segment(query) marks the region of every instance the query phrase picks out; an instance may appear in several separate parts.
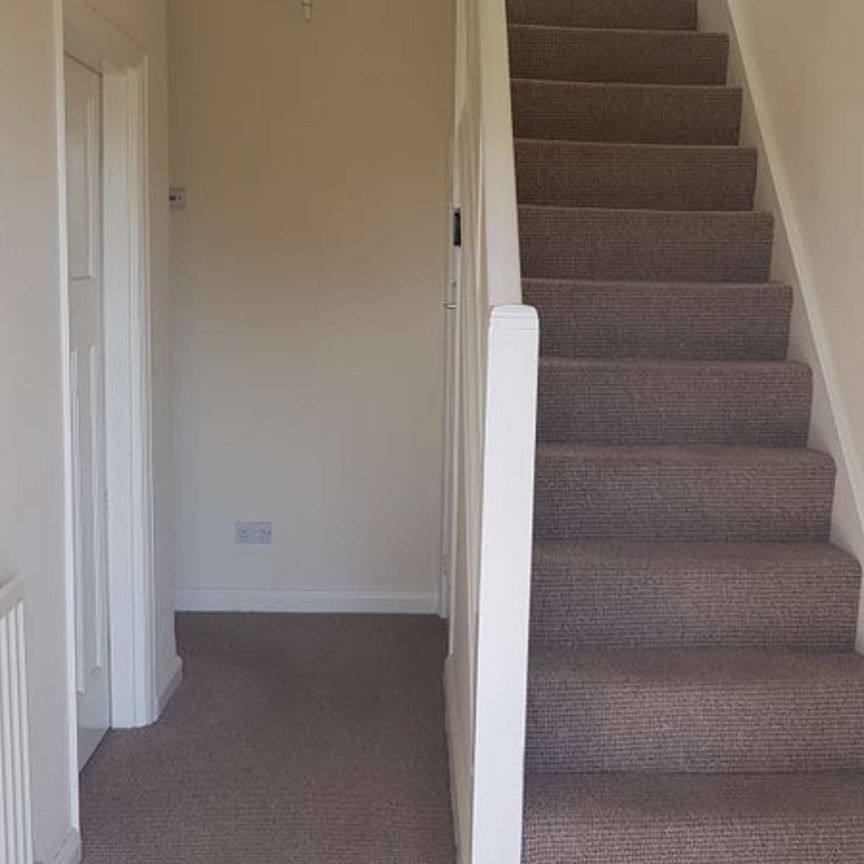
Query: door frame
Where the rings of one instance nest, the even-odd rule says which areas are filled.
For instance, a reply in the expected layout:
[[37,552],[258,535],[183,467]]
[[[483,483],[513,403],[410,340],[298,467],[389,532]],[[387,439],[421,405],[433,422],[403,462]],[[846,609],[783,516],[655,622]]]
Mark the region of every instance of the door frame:
[[65,552],[68,690],[70,705],[70,745],[73,781],[77,784],[77,705],[75,672],[74,541],[72,526],[72,475],[70,342],[66,218],[65,109],[64,55],[68,54],[101,73],[103,80],[103,296],[105,391],[106,529],[108,553],[109,675],[111,695],[111,728],[141,727],[153,722],[158,714],[153,553],[149,211],[148,151],[148,60],[146,51],[81,0],[55,0],[57,17],[58,135],[59,190],[61,205],[61,332],[63,375],[66,537]]

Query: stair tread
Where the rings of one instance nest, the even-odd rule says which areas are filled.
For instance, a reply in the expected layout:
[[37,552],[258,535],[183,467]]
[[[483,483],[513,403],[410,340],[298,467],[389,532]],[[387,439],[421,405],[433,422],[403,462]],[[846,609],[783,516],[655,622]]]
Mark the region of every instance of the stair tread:
[[508,34],[511,75],[515,78],[534,78],[578,81],[725,85],[729,42],[728,35],[693,31],[610,28],[584,28],[553,25],[511,23]]
[[580,154],[588,150],[597,150],[626,153],[652,153],[679,157],[683,155],[703,153],[707,156],[721,155],[754,158],[757,151],[753,147],[737,144],[709,144],[609,141],[583,141],[563,139],[535,138],[524,136],[514,138],[515,145],[532,145],[547,151],[559,149],[567,153],[574,158],[579,158]]
[[665,374],[682,373],[765,373],[778,372],[801,376],[810,377],[810,367],[806,364],[795,360],[773,361],[751,360],[692,360],[641,358],[544,357],[540,356],[540,367],[586,370],[602,369],[627,371],[635,370]]
[[864,769],[864,739],[860,734],[860,719],[864,712],[864,658],[853,651],[829,651],[734,647],[641,648],[576,652],[535,646],[530,655],[526,739],[526,764],[534,770],[723,772],[798,770]]
[[[545,85],[552,88],[575,92],[582,90],[588,92],[596,92],[602,90],[617,92],[644,92],[667,93],[680,96],[691,95],[695,97],[703,97],[713,95],[742,95],[742,90],[740,86],[723,84],[678,84],[643,82],[570,81],[555,79],[524,77],[511,77],[511,84],[515,85],[528,84]],[[531,137],[517,134],[515,138]]]
[[757,167],[756,153],[753,149],[731,145],[670,145],[517,139],[514,148],[518,199],[524,205],[632,209],[752,211]]
[[809,436],[812,376],[809,366],[796,362],[701,360],[695,361],[640,359],[541,357],[539,367],[538,408],[538,439],[544,442],[565,441],[614,444],[723,444],[788,447],[805,447]]
[[603,142],[625,141],[647,143],[738,144],[740,130],[742,91],[738,87],[722,85],[633,83],[621,82],[586,82],[529,78],[511,78],[514,137]]
[[749,282],[767,280],[770,271],[774,224],[771,214],[759,212],[701,211],[697,212],[520,205],[518,211],[522,273],[524,277],[574,279],[673,281]]
[[[789,291],[787,283],[773,281],[737,282],[654,280],[617,280],[541,277],[522,277],[523,287],[528,289],[541,288],[569,289],[575,291],[584,289],[625,290],[643,293],[658,289],[673,289],[677,292],[688,289],[703,290],[721,290],[725,292],[731,289],[751,289],[756,290],[767,289]],[[563,209],[580,209],[578,208],[559,208]]]
[[726,283],[603,281],[523,278],[523,301],[536,308],[540,317],[540,351],[543,356],[610,358],[705,360],[720,359],[784,360],[787,354],[793,297],[790,287],[779,283]]
[[767,568],[818,569],[831,566],[849,566],[861,571],[857,559],[837,546],[827,542],[801,541],[776,542],[756,541],[678,541],[598,540],[564,541],[539,541],[534,544],[534,561],[545,559],[568,561],[615,562],[640,569],[667,572],[671,570],[739,571],[743,569],[752,572]]
[[553,23],[509,21],[508,26],[509,31],[541,31],[546,30],[567,33],[581,33],[600,37],[604,34],[660,35],[685,40],[699,40],[728,42],[728,35],[720,33],[685,29],[614,26],[591,27],[572,24],[557,24]]
[[680,864],[835,864],[858,861],[864,844],[864,773],[838,771],[817,773],[713,774],[530,774],[526,776],[524,864],[548,864],[577,861],[587,864],[633,864],[637,862],[673,862]]
[[761,647],[850,650],[854,647],[861,585],[861,567],[854,557],[828,542],[689,541],[689,542],[619,540],[551,541],[535,543],[532,562],[531,645],[575,651],[636,648]]
[[864,657],[853,651],[812,652],[755,648],[687,648],[681,649],[628,649],[581,652],[539,648],[531,654],[532,675],[566,679],[591,684],[653,688],[657,686],[713,688],[734,688],[753,687],[762,693],[778,690],[810,691],[854,688],[864,708]]
[[[660,217],[668,219],[678,219],[688,222],[711,220],[733,223],[743,221],[769,223],[773,222],[773,215],[767,211],[753,210],[739,211],[717,210],[706,210],[697,212],[668,210],[659,208],[590,207],[547,204],[519,204],[517,210],[527,212],[544,212],[564,214],[581,214],[601,216],[610,215],[619,216],[623,219],[638,219],[646,217]],[[599,282],[634,281],[638,280],[570,279],[563,277],[557,281],[570,282],[592,281]],[[555,281],[557,280],[532,277],[541,281]],[[765,282],[753,283],[742,282],[738,284],[765,284]],[[649,280],[653,282],[662,282],[665,280]],[[705,284],[710,284],[711,280],[705,280]],[[698,280],[687,280],[693,282]]]
[[805,466],[816,465],[833,470],[834,460],[829,454],[810,448],[776,448],[735,445],[613,445],[556,442],[537,445],[538,454],[545,458],[620,464],[631,463],[665,465],[696,466],[705,464],[724,465],[743,465],[752,463],[798,465]]
[[835,471],[834,460],[827,454],[805,448],[691,444],[617,444],[545,443],[538,444],[535,473],[534,535],[536,540],[597,539],[671,540],[826,540],[830,531]]
[[508,0],[507,7],[508,17],[511,22],[562,23],[587,27],[628,27],[671,28],[694,31],[697,23],[695,0],[593,0]]

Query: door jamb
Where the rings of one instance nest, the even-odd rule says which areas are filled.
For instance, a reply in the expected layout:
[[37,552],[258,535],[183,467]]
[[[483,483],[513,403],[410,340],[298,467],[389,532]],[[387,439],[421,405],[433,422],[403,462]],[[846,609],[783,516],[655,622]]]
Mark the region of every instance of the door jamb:
[[[104,228],[103,307],[104,331],[109,640],[109,671],[112,727],[129,728],[151,724],[158,715],[153,550],[151,411],[148,138],[148,60],[146,51],[81,0],[55,0],[62,5],[62,36],[58,40],[58,75],[62,83],[65,53],[100,71],[103,78]],[[73,539],[71,529],[71,394],[68,351],[70,345],[68,279],[66,256],[65,86],[58,87],[58,161],[62,220],[61,243],[61,340],[63,347],[64,442],[66,467],[66,570],[67,652],[75,660]],[[77,788],[77,699],[73,663],[69,663],[70,743],[73,781]]]

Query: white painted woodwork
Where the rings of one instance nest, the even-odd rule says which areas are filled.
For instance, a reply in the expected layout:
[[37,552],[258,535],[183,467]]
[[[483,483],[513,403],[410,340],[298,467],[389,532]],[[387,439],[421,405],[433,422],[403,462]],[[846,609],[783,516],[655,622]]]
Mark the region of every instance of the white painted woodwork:
[[110,690],[107,664],[108,638],[106,566],[105,428],[103,344],[102,189],[102,76],[68,55],[65,61],[66,113],[66,140],[70,361],[75,607],[75,651],[79,769],[88,761],[110,725]]
[[477,625],[472,812],[472,864],[517,864],[521,861],[525,724],[529,630],[539,329],[535,309],[521,306],[494,306],[488,325],[480,567]]
[[20,579],[13,579],[0,584],[0,864],[33,864],[30,773],[29,719],[25,652],[23,587]]
[[[0,107],[3,119],[0,134],[0,259],[4,268],[0,286],[0,393],[5,415],[0,427],[0,572],[19,574],[25,585],[35,854],[40,864],[75,864],[80,858],[75,832],[78,824],[74,649],[73,556],[67,255],[66,251],[64,57],[64,17],[78,9],[104,31],[113,19],[137,51],[136,65],[150,56],[148,67],[154,83],[148,101],[151,174],[143,193],[153,206],[145,219],[155,235],[151,253],[144,250],[154,274],[154,337],[157,356],[167,357],[170,328],[168,261],[168,213],[164,190],[168,188],[167,65],[164,3],[141,0],[5,0],[0,5]],[[167,543],[160,543],[157,554],[160,649],[156,669],[169,670],[167,658],[174,650],[170,610],[172,575],[167,559]],[[165,489],[169,475],[168,363],[157,370],[154,447]],[[170,494],[161,495],[160,520],[167,526]],[[125,71],[129,64],[117,56],[108,75]],[[106,69],[98,56],[96,68]]]
[[157,718],[163,695],[176,685],[180,663],[174,651],[172,607],[165,613],[166,595],[158,597],[154,570],[153,429],[151,378],[150,262],[159,258],[159,250],[151,250],[151,206],[157,225],[167,213],[167,179],[159,162],[156,177],[150,177],[150,142],[162,126],[151,110],[159,95],[150,91],[151,58],[141,42],[134,40],[85,0],[65,0],[62,7],[65,52],[102,75],[103,193],[103,296],[106,526],[107,551],[110,694],[112,728],[133,728],[147,725]]
[[308,613],[429,615],[439,613],[439,598],[437,592],[374,591],[366,589],[357,591],[324,589],[241,589],[178,589],[175,593],[175,607],[178,612],[225,612],[274,613]]
[[450,314],[449,438],[446,524],[452,577],[450,587],[450,652],[444,671],[454,810],[460,864],[518,864],[521,859],[524,745],[535,443],[536,392],[539,328],[535,310],[522,306],[505,4],[504,0],[458,0],[457,5],[455,118],[453,165],[453,200],[462,212],[462,248],[454,256],[455,308]]

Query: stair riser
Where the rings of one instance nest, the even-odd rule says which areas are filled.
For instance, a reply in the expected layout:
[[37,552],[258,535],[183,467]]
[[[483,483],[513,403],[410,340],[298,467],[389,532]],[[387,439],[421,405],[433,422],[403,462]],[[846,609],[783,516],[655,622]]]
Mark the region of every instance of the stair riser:
[[540,441],[615,444],[732,444],[774,447],[803,447],[807,443],[810,416],[811,374],[808,368],[797,364],[766,365],[710,364],[614,364],[544,361],[540,367],[538,405],[538,432]]
[[597,28],[628,28],[661,30],[696,29],[696,0],[507,0],[508,17],[511,22]]
[[526,278],[555,279],[680,281],[703,282],[763,282],[769,279],[773,236],[773,221],[769,215],[758,213],[670,213],[647,211],[568,209],[519,207],[519,225],[522,272]]
[[571,651],[619,650],[623,648],[750,647],[853,651],[861,580],[856,566],[826,565],[824,570],[774,569],[764,573],[728,566],[701,572],[696,567],[660,572],[638,561],[584,564],[575,567],[565,559],[535,554],[531,608],[532,645]]
[[707,864],[851,864],[862,860],[864,845],[864,776],[839,772],[834,774],[796,775],[632,775],[600,774],[527,776],[523,864]]
[[614,82],[656,84],[725,85],[729,38],[715,34],[643,32],[614,30],[603,31],[517,26],[511,26],[509,37],[511,75],[515,78],[592,82]]
[[766,681],[763,687],[722,687],[624,684],[542,682],[532,678],[527,719],[526,769],[530,771],[595,772],[635,771],[672,773],[864,770],[864,738],[861,734],[860,719],[864,714],[864,679],[850,683],[851,692],[805,691],[793,684],[783,687]]
[[536,466],[534,541],[624,538],[635,539],[716,540],[827,540],[830,528],[834,473],[831,461],[789,465],[780,461],[752,464],[707,463],[703,465],[622,462],[549,456],[540,450]]
[[759,286],[623,285],[612,283],[566,283],[529,281],[523,284],[524,302],[537,308],[540,319],[540,352],[545,357],[641,358],[691,360],[781,360],[786,357],[792,304],[791,288],[783,286]]
[[670,148],[651,145],[608,145],[521,141],[515,147],[518,200],[522,204],[546,206],[686,210],[752,210],[756,173],[756,156],[752,150],[724,148]]
[[741,109],[741,91],[734,88],[691,88],[675,86],[659,87],[567,83],[518,80],[511,82],[514,134],[516,138],[545,139],[591,142],[617,142],[692,145],[733,145],[738,143]]

